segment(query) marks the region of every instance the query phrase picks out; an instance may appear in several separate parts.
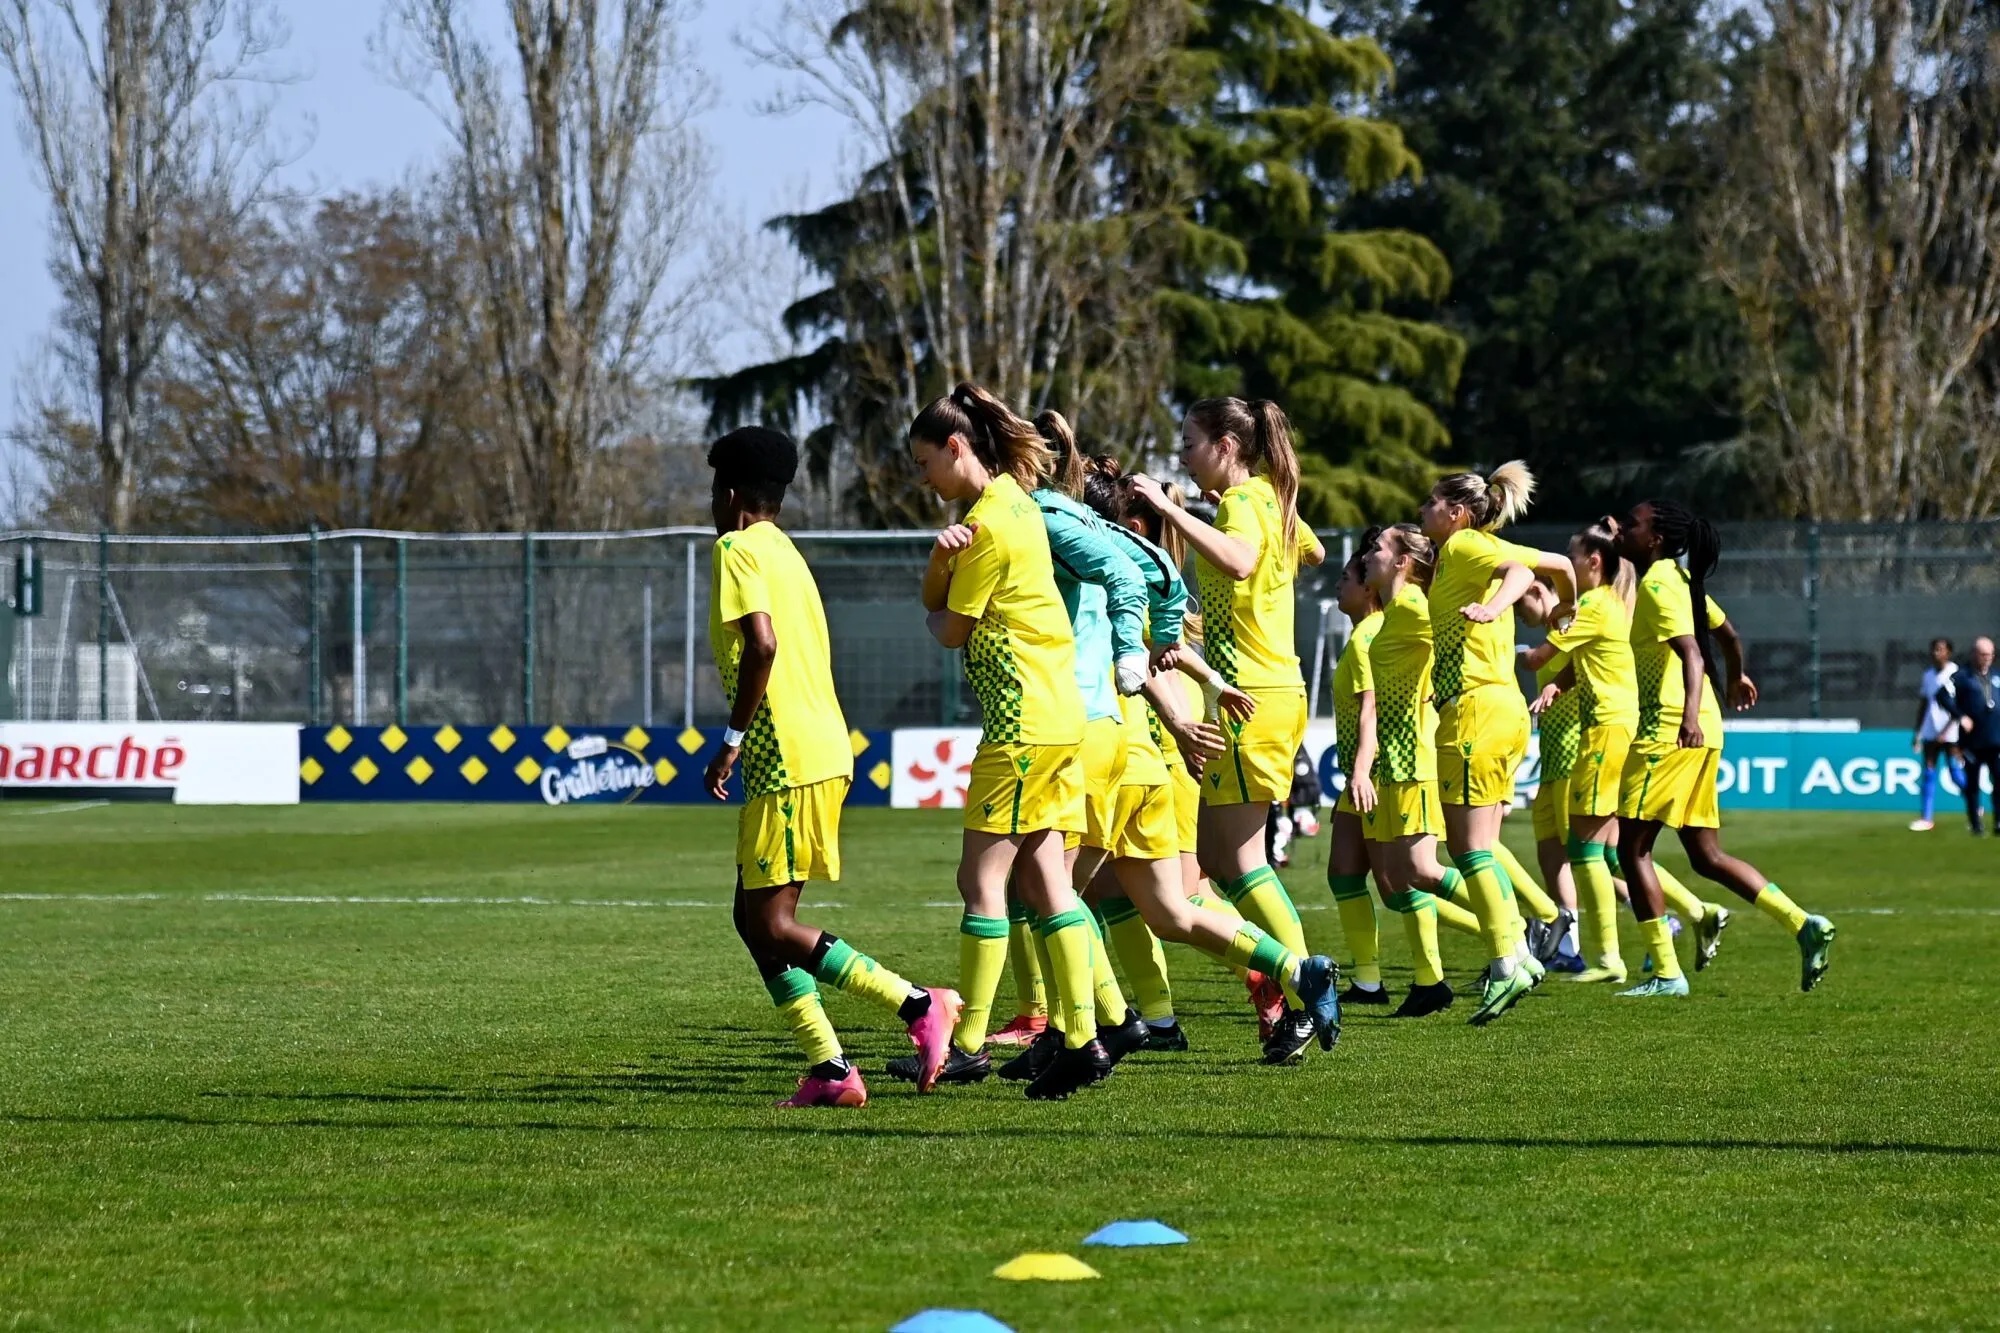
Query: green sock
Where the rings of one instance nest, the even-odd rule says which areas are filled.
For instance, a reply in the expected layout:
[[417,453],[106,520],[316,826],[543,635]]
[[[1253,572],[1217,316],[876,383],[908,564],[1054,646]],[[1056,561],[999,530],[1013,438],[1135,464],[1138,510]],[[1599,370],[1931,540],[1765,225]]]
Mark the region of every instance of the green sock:
[[1432,898],[1437,924],[1466,935],[1481,936],[1481,931],[1477,916],[1469,909],[1470,898],[1465,889],[1463,875],[1454,867],[1443,867],[1441,881]]
[[1335,901],[1347,943],[1354,956],[1354,975],[1357,982],[1372,987],[1381,985],[1379,958],[1379,935],[1373,900],[1369,890],[1367,874],[1337,876],[1329,873],[1329,885]]
[[962,916],[960,928],[960,989],[964,1005],[953,1039],[955,1045],[968,1054],[976,1053],[985,1045],[993,1001],[1007,958],[1008,923],[1006,919],[977,916],[969,913]]
[[1234,937],[1224,953],[1224,960],[1235,966],[1257,971],[1288,986],[1299,965],[1299,958],[1255,924],[1247,921],[1238,926]]
[[897,1011],[916,989],[910,982],[876,963],[872,958],[858,952],[831,934],[823,934],[813,961],[813,974],[820,982],[873,1002],[893,1012]]
[[1078,907],[1037,922],[1036,934],[1046,949],[1051,965],[1050,977],[1054,985],[1053,1008],[1059,1008],[1065,1017],[1062,1026],[1066,1047],[1077,1050],[1097,1036],[1096,1005],[1093,977],[1094,938],[1089,913]]
[[1490,959],[1511,963],[1513,956],[1513,910],[1508,901],[1505,877],[1491,853],[1475,850],[1454,857],[1457,867],[1463,875]]
[[1149,1022],[1171,1019],[1174,1014],[1172,995],[1163,948],[1129,899],[1119,897],[1105,898],[1099,905],[1106,935],[1134,988],[1139,1012]]
[[[1302,925],[1295,907],[1275,871],[1270,866],[1257,866],[1246,874],[1221,886],[1225,894],[1239,909],[1247,920],[1253,922],[1275,938],[1290,952],[1303,958],[1307,951]],[[1300,1007],[1301,1003],[1289,982],[1280,980],[1293,1007]]]

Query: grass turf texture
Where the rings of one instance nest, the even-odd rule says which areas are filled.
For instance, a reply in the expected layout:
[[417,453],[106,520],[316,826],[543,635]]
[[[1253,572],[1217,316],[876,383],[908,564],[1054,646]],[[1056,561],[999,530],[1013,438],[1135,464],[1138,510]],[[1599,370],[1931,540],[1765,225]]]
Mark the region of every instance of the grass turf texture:
[[[330,808],[253,811],[134,806],[62,811],[0,804],[0,893],[70,895],[0,903],[0,1326],[605,1326],[882,1328],[924,1307],[984,1308],[1017,1328],[1271,1327],[1290,1316],[1328,1327],[1950,1327],[1988,1323],[2000,1294],[2000,1038],[1990,1020],[2000,847],[1944,833],[1912,837],[1894,816],[1737,817],[1729,842],[1842,927],[1832,975],[1813,996],[1797,992],[1797,950],[1770,921],[1744,909],[1690,1001],[1639,1003],[1555,981],[1490,1030],[1465,1027],[1471,1005],[1413,1024],[1352,1012],[1339,1050],[1294,1071],[1262,1068],[1239,984],[1199,955],[1170,951],[1193,1054],[1135,1056],[1106,1087],[1048,1106],[998,1082],[923,1098],[876,1072],[908,1043],[885,1017],[843,996],[827,1002],[875,1097],[862,1112],[777,1112],[801,1066],[732,931],[727,910],[733,810]],[[813,889],[818,920],[920,982],[953,980],[957,829],[948,813],[852,811],[843,884]],[[1170,1250],[1082,1251],[1104,1280],[1070,1285],[999,1283],[989,1271],[1024,1249],[1064,1250],[1119,1217],[1162,1217],[1194,1239]],[[327,904],[217,899],[222,894],[639,900],[674,906]],[[1287,875],[1315,946],[1340,950],[1319,838]],[[1383,915],[1390,985],[1408,984],[1401,932]],[[1468,990],[1473,952],[1448,934],[1452,980]]]

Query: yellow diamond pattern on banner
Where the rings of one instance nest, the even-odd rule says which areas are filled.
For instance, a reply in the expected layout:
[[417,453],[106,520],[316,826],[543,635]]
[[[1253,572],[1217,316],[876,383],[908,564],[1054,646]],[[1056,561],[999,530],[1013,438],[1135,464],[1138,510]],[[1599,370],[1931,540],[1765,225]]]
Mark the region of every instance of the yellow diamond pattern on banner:
[[317,759],[309,756],[301,766],[300,772],[302,780],[308,785],[314,784],[325,772],[324,768]]
[[887,760],[879,763],[870,771],[869,778],[879,790],[887,790],[893,778],[893,770]]
[[351,771],[358,781],[365,785],[371,782],[380,772],[379,768],[372,759],[364,755],[353,767]]
[[426,759],[419,755],[412,760],[406,767],[405,772],[417,785],[422,785],[435,771]]
[[672,781],[679,771],[666,759],[662,758],[655,763],[654,769],[659,785],[664,786]]
[[476,755],[471,757],[460,767],[459,772],[470,785],[477,785],[489,771],[487,766]]
[[352,735],[344,727],[337,725],[327,732],[325,740],[328,748],[337,754],[342,753],[353,741]]
[[407,734],[398,727],[392,724],[381,733],[380,740],[383,748],[391,754],[397,753],[408,741]]
[[524,756],[512,771],[523,784],[530,784],[536,781],[542,772],[542,766],[531,756]]
[[634,726],[621,738],[623,743],[628,747],[635,750],[643,751],[650,742],[650,737],[648,733],[638,726]]
[[689,727],[677,736],[678,743],[685,753],[692,755],[700,749],[704,743],[704,738],[701,732],[693,727]]
[[857,729],[850,732],[850,745],[852,755],[857,758],[869,747],[869,741],[865,734]]
[[434,740],[441,753],[450,754],[460,743],[462,738],[459,732],[448,724],[439,729],[434,736]]
[[496,752],[505,753],[514,743],[516,738],[514,733],[503,724],[491,731],[488,736],[488,742]]
[[570,736],[559,724],[549,728],[543,735],[542,740],[547,749],[552,752],[558,752],[564,749],[570,742]]

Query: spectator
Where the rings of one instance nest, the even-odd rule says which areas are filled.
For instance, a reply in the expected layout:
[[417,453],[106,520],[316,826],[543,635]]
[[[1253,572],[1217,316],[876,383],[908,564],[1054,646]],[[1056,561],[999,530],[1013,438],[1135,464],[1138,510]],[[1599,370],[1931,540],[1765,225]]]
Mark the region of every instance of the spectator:
[[1983,832],[1980,808],[1980,787],[1982,771],[1992,788],[1996,814],[1995,829],[2000,833],[2000,672],[1995,671],[1995,647],[1992,638],[1982,637],[1975,640],[1971,665],[1955,673],[1949,685],[1939,690],[1937,698],[1959,721],[1961,748],[1966,762],[1962,786],[1966,801],[1971,834],[1978,837]]
[[1952,660],[1953,644],[1941,636],[1930,643],[1931,665],[1923,674],[1912,747],[1921,757],[1923,766],[1920,778],[1921,817],[1909,825],[1911,831],[1931,831],[1934,827],[1935,800],[1938,782],[1937,768],[1941,758],[1950,765],[1955,783],[1963,788],[1964,776],[1957,749],[1959,730],[1957,716],[1940,701],[1940,695],[1951,683],[1958,669]]

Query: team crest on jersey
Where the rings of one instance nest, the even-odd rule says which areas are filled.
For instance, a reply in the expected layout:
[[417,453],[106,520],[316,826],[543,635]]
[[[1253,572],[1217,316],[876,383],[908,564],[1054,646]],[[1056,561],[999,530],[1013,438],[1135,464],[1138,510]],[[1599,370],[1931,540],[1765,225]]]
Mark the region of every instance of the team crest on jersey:
[[1032,757],[1027,755],[1022,755],[1015,760],[1016,765],[1023,776],[1028,774],[1032,766]]

